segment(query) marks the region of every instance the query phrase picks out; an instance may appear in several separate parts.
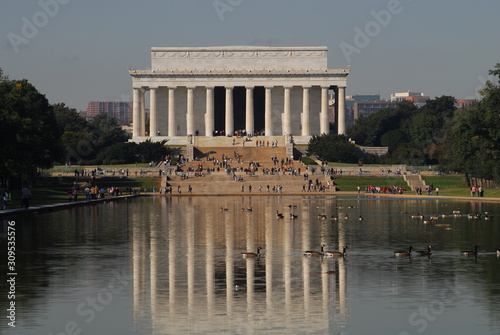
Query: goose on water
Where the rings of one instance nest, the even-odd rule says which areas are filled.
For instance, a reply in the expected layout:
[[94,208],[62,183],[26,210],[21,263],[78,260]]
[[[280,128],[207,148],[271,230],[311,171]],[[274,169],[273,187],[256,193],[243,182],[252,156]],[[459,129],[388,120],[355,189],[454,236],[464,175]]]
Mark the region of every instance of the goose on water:
[[241,253],[243,257],[248,258],[254,258],[259,257],[261,256],[260,251],[262,248],[263,247],[258,247],[256,253],[250,252],[243,252]]
[[427,250],[415,251],[421,256],[428,256],[432,255],[432,251],[431,250],[432,246],[430,245],[428,245]]
[[477,256],[478,254],[478,250],[479,248],[476,244],[474,247],[474,250],[467,250],[461,251],[462,255],[467,256]]
[[410,246],[408,251],[401,250],[399,251],[394,251],[394,255],[398,257],[411,257],[413,248],[414,247]]
[[312,250],[304,251],[304,256],[319,256],[323,255],[324,251],[324,249],[325,245],[323,243],[321,246],[321,251],[314,251]]
[[345,245],[342,252],[338,251],[326,251],[324,252],[324,256],[329,257],[345,257],[346,255],[346,251],[348,247],[346,246]]

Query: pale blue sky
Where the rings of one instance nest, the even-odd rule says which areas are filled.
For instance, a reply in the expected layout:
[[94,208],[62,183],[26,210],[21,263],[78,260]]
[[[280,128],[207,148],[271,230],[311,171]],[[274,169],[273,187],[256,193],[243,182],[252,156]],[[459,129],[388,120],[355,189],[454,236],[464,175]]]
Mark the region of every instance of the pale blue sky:
[[[472,97],[488,76],[488,70],[500,61],[500,0],[400,0],[397,7],[397,0],[159,0],[152,1],[112,0],[107,1],[85,0],[47,0],[33,1],[3,0],[0,6],[0,67],[13,79],[26,78],[45,94],[51,103],[64,102],[71,107],[84,110],[90,100],[130,100],[131,82],[127,67],[142,69],[150,68],[150,47],[247,45],[280,46],[327,46],[329,50],[329,68],[343,68],[351,64],[347,95],[380,93],[386,99],[391,93],[410,90],[423,92],[430,96],[452,95],[458,98]],[[377,22],[372,12],[386,11],[390,3],[395,6],[390,17],[385,16],[383,24]],[[369,42],[356,39],[356,28],[364,32],[368,26],[371,36]],[[358,49],[347,58],[341,48],[349,45]],[[37,31],[27,29],[33,23]]]

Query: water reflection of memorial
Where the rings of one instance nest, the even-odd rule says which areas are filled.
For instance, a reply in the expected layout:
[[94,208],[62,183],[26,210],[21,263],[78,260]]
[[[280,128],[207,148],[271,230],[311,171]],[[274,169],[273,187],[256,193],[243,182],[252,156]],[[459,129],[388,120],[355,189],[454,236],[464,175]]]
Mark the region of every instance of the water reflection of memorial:
[[[297,208],[289,208],[285,205],[260,198],[242,198],[242,206],[238,207],[233,200],[221,199],[221,206],[214,206],[212,198],[210,206],[206,206],[204,198],[185,198],[161,199],[150,213],[136,213],[139,224],[133,228],[133,240],[134,318],[137,322],[150,317],[154,333],[166,332],[173,333],[205,331],[220,331],[220,325],[224,325],[228,330],[245,332],[263,330],[271,333],[275,327],[286,325],[297,331],[326,331],[334,324],[347,323],[348,313],[346,275],[346,260],[303,256],[301,250],[319,249],[324,242],[331,249],[339,249],[346,245],[343,222],[317,224],[318,217],[306,201],[296,202]],[[262,257],[245,259],[241,255],[242,251],[255,251],[258,246],[264,247]],[[285,219],[278,219],[275,214],[278,208],[285,213]],[[298,215],[298,219],[288,219],[290,210]],[[253,211],[241,211],[252,206]],[[275,328],[278,334],[283,328]],[[222,212],[220,207],[230,209]]]

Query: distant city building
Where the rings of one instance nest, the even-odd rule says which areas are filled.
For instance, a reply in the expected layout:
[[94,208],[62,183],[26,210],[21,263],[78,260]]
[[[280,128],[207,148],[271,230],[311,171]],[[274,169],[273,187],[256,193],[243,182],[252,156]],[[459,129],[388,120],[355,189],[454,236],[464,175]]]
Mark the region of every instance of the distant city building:
[[132,120],[132,102],[106,101],[92,101],[88,103],[87,112],[87,117],[92,118],[100,114],[105,114],[116,119],[120,125],[129,125]]
[[421,107],[425,105],[430,98],[427,96],[411,96],[406,98],[406,101],[410,101],[415,105],[418,107]]
[[383,109],[388,108],[392,108],[396,106],[396,102],[392,102],[385,100],[380,100],[376,101],[364,101],[354,102],[353,113],[354,120],[358,119],[361,116],[366,117]]
[[[374,95],[358,95],[346,96],[345,107],[345,119],[346,127],[348,128],[352,126],[357,118],[355,112],[355,103],[358,102],[365,102],[365,103],[377,101],[381,101],[379,93]],[[336,118],[333,107],[329,108],[329,121],[333,123]],[[334,96],[335,95],[331,94],[329,100],[330,107],[331,105],[332,107],[335,103]]]
[[457,99],[455,103],[455,107],[458,109],[460,109],[468,107],[472,105],[476,102],[476,100],[470,99]]
[[346,106],[353,107],[355,102],[360,102],[365,101],[363,102],[377,101],[381,101],[380,94],[375,94],[377,95],[357,95],[347,96],[346,99]]
[[391,94],[391,102],[399,102],[409,100],[406,98],[413,97],[425,97],[424,93],[418,92],[414,92],[406,91],[408,92],[395,93]]

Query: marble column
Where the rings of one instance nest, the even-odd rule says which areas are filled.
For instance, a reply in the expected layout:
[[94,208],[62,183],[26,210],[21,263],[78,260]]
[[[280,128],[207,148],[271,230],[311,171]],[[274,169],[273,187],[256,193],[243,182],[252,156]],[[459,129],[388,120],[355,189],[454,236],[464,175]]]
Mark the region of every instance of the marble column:
[[157,88],[150,88],[150,136],[157,136],[158,129],[157,118]]
[[141,88],[140,91],[140,115],[141,123],[140,121],[141,127],[140,132],[141,130],[141,136],[145,136],[146,134],[146,121],[145,102],[145,91],[147,91],[143,88]]
[[274,87],[265,87],[265,136],[272,136],[274,135],[273,131],[272,108],[272,88]]
[[226,86],[225,99],[225,134],[226,136],[230,134],[234,135],[234,116],[233,95],[233,87],[230,87]]
[[245,126],[247,134],[254,134],[254,103],[253,94],[254,88],[252,87],[246,87],[246,124]]
[[176,136],[177,132],[176,131],[175,108],[175,88],[170,87],[168,90],[168,136]]
[[212,87],[206,87],[206,105],[205,126],[205,136],[207,136],[212,137],[215,129],[214,128],[214,88]]
[[192,87],[188,87],[187,90],[187,106],[186,121],[187,135],[193,135],[195,134],[194,123],[194,88]]
[[291,127],[291,116],[290,97],[291,87],[284,87],[284,103],[283,124],[283,135],[291,135],[292,132]]
[[328,87],[321,87],[321,103],[320,124],[320,133],[323,134],[329,134],[328,110]]
[[139,88],[133,88],[133,137],[137,137],[141,136],[140,133],[140,128],[141,130],[140,123],[140,93]]
[[302,120],[302,136],[310,136],[310,109],[309,96],[310,88],[308,87],[303,87],[303,99]]
[[336,101],[338,102],[338,134],[341,135],[345,134],[346,129],[345,128],[345,87],[338,87],[338,97],[336,97]]

